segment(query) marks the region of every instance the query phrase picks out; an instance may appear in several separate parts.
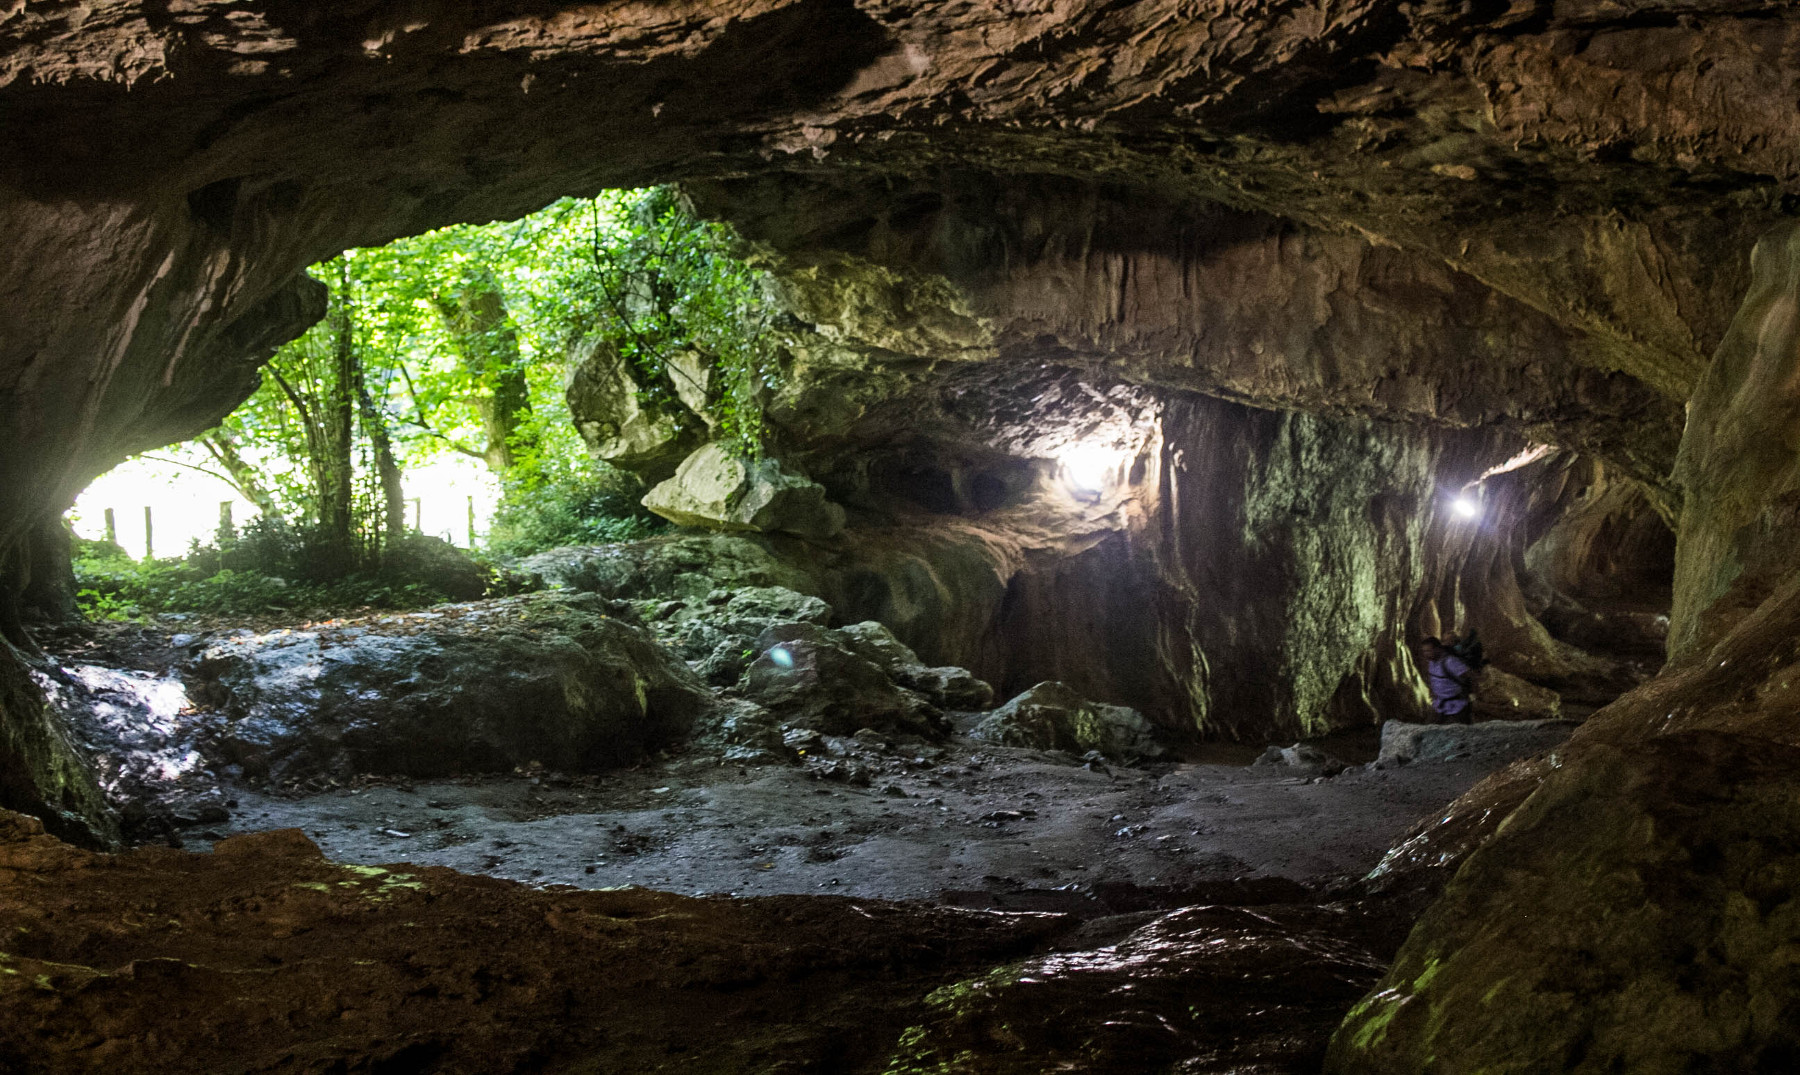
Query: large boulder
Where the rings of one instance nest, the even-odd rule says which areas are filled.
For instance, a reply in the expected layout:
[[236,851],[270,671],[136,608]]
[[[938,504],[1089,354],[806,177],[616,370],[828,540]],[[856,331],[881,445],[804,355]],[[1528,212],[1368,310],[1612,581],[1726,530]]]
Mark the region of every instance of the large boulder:
[[595,335],[571,348],[572,371],[565,396],[577,429],[595,457],[654,482],[668,477],[705,436],[705,425],[685,404],[650,404],[623,356],[611,343]]
[[993,687],[964,668],[950,666],[932,667],[925,664],[883,624],[875,621],[866,621],[841,628],[835,634],[855,652],[879,666],[900,685],[919,692],[941,708],[952,710],[986,710],[993,705],[994,693]]
[[647,619],[657,636],[688,662],[710,685],[723,688],[735,685],[757,652],[757,638],[770,628],[786,624],[827,625],[834,613],[823,600],[781,587],[748,587],[738,590],[716,589],[702,598],[682,601],[645,602],[653,606]]
[[1349,767],[1345,762],[1317,747],[1306,743],[1298,742],[1286,747],[1271,744],[1252,764],[1255,768],[1279,768],[1308,775],[1335,776]]
[[1491,763],[1501,763],[1532,755],[1563,742],[1577,726],[1576,722],[1561,720],[1500,720],[1465,724],[1418,724],[1391,720],[1382,725],[1377,764],[1384,767],[1415,762],[1475,759]]
[[201,652],[188,675],[192,695],[215,706],[220,717],[212,749],[253,776],[290,781],[318,774],[385,773],[421,777],[504,770],[534,762],[565,770],[589,770],[631,762],[686,737],[714,703],[703,683],[645,631],[614,618],[601,598],[582,594],[535,594],[414,613],[337,621],[305,629],[241,635],[214,643]]
[[788,726],[811,729],[829,735],[847,736],[867,727],[883,732],[939,737],[947,730],[942,714],[921,695],[896,684],[878,664],[857,653],[828,630],[811,624],[791,624],[772,627],[756,640],[757,657],[748,667],[741,686],[744,697],[766,708]]
[[386,571],[401,582],[422,585],[452,601],[468,601],[482,597],[488,590],[490,574],[487,568],[473,560],[468,554],[443,539],[419,533],[410,533],[386,554]]
[[698,449],[681,463],[674,476],[651,489],[642,502],[652,511],[682,526],[729,531],[783,532],[820,540],[835,536],[844,527],[844,509],[829,501],[822,486],[787,470],[779,461],[769,458],[747,461],[715,442]]
[[535,554],[520,561],[516,569],[554,586],[596,593],[609,598],[700,599],[719,589],[777,586],[808,593],[816,586],[808,574],[778,556],[761,536],[743,533],[700,533],[656,538],[621,544],[562,547]]
[[1800,748],[1755,737],[1700,730],[1673,734],[1626,747],[1590,746],[1584,759],[1541,771],[1541,785],[1463,865],[1412,933],[1383,983],[1352,1010],[1333,1041],[1328,1070],[1335,1073],[1496,1072],[1792,1072],[1800,1052]]
[[1159,756],[1164,750],[1155,740],[1150,722],[1135,709],[1092,702],[1061,682],[1049,681],[1040,683],[1001,706],[969,732],[972,738],[1006,745],[1048,750],[1062,750],[1077,754],[1096,751],[1113,758],[1127,760]]

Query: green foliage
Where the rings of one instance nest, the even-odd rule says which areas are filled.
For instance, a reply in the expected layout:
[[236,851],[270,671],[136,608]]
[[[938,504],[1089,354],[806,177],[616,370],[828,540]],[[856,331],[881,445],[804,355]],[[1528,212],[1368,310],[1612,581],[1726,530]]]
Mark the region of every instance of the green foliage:
[[[598,335],[631,367],[643,405],[652,410],[680,408],[683,386],[690,397],[702,391],[724,443],[744,456],[760,456],[764,429],[761,398],[777,377],[777,308],[768,301],[764,279],[738,255],[738,241],[729,226],[696,218],[671,186],[589,201],[559,203],[544,212],[557,215],[564,230],[584,215],[589,218],[587,248],[578,257],[557,262],[553,293],[564,306],[563,323]],[[683,354],[696,356],[714,374],[698,385],[674,361]]]
[[[740,244],[728,226],[698,219],[672,186],[565,199],[516,221],[458,225],[339,256],[309,270],[333,292],[328,318],[276,353],[255,396],[175,462],[219,475],[260,508],[269,527],[207,546],[188,561],[212,589],[172,597],[182,582],[136,565],[97,582],[91,604],[117,598],[160,608],[172,600],[281,607],[282,586],[245,581],[251,576],[286,580],[290,588],[385,569],[389,546],[401,543],[403,474],[448,452],[480,459],[501,479],[503,498],[488,543],[494,555],[517,556],[555,545],[635,539],[662,526],[640,508],[632,480],[589,460],[564,398],[572,353],[596,340],[629,365],[644,407],[672,411],[697,406],[728,448],[751,458],[762,454],[763,402],[777,375],[781,320],[763,277],[740,256]],[[344,448],[349,406],[355,408],[353,445]],[[319,526],[335,523],[336,541],[316,540]]]
[[578,456],[573,459],[538,460],[535,466],[509,479],[491,524],[487,547],[497,557],[512,558],[559,546],[597,544],[637,540],[667,529],[670,524],[641,508],[642,486],[633,476]]
[[305,535],[279,522],[264,524],[260,519],[241,539],[225,533],[214,544],[193,546],[185,557],[137,562],[116,545],[77,538],[73,563],[79,607],[89,618],[128,621],[163,613],[252,614],[283,612],[341,611],[355,608],[412,609],[440,602],[448,596],[401,557],[377,571],[327,578],[309,564],[320,556]]

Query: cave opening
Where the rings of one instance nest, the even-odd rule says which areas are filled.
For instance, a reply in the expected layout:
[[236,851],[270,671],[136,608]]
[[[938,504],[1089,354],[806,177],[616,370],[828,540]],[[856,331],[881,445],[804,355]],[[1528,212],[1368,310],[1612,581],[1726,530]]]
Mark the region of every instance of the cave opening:
[[[563,200],[517,220],[454,227],[344,254],[309,270],[329,294],[322,320],[268,360],[261,388],[214,430],[133,461],[78,502],[73,599],[92,624],[51,632],[43,682],[91,752],[128,842],[204,848],[249,833],[296,827],[336,860],[376,866],[395,856],[538,885],[640,885],[695,895],[821,892],[1039,910],[1134,904],[1172,905],[1245,878],[1311,884],[1373,862],[1409,823],[1653,672],[1672,567],[1668,530],[1641,484],[1569,450],[1515,451],[1510,440],[1253,407],[1024,355],[932,372],[930,350],[906,361],[872,353],[806,278],[697,211],[684,190],[665,187]],[[1491,743],[1454,729],[1435,747],[1412,647],[1433,621],[1490,639],[1476,701]],[[141,560],[121,549],[113,502],[173,473],[181,487],[145,515]],[[1329,777],[1342,796],[1328,818],[1304,790]],[[1377,740],[1382,724],[1422,728],[1401,748]],[[1308,825],[1271,832],[1265,814],[1307,816]],[[630,698],[605,684],[621,673],[640,683]],[[919,317],[916,296],[879,316]],[[1256,822],[1222,821],[1225,800]],[[1413,508],[1358,511],[1362,498]]]
[[[1336,5],[1328,18],[1267,4],[1197,21],[1179,4],[751,0],[738,5],[113,3],[0,11],[0,221],[0,425],[0,1069],[26,1071],[1330,1072],[1728,1070],[1796,1055],[1800,617],[1800,454],[1795,447],[1800,160],[1792,121],[1800,11],[1740,2],[1647,22],[1639,4]],[[151,497],[152,463],[213,483],[190,516]]]
[[[831,290],[707,219],[679,187],[566,199],[514,221],[456,227],[342,255],[309,270],[329,293],[322,320],[267,361],[262,387],[215,429],[136,459],[78,501],[69,602],[87,621],[41,622],[38,680],[91,759],[126,844],[220,853],[291,831],[349,870],[442,867],[544,890],[640,890],[706,898],[832,895],[1122,924],[1219,900],[1241,907],[1311,905],[1507,762],[1539,752],[1660,666],[1673,561],[1673,536],[1644,483],[1588,455],[1476,432],[1253,406],[1171,386],[1147,386],[1040,349],[935,369],[933,351],[897,360],[885,321],[919,317],[919,295],[848,323]],[[1453,629],[1485,639],[1472,724],[1442,723],[1422,686],[1418,639]],[[173,473],[181,487],[144,512],[141,559],[123,551],[117,520]],[[1348,934],[1378,948],[1384,911],[1359,917]]]
[[[1511,442],[1251,407],[1023,355],[931,372],[933,354],[876,357],[809,281],[665,187],[565,199],[516,220],[461,225],[343,254],[308,270],[328,294],[322,319],[266,362],[261,388],[213,430],[139,458],[77,501],[73,601],[94,625],[53,633],[43,681],[92,751],[128,842],[203,846],[243,833],[295,826],[343,861],[374,864],[394,854],[538,884],[644,884],[698,894],[818,891],[999,906],[1064,905],[1098,872],[1117,893],[1269,874],[1307,882],[1375,855],[1407,820],[1651,673],[1671,563],[1668,532],[1640,484],[1576,453],[1541,448],[1500,463]],[[1251,760],[1267,775],[1376,773],[1361,805],[1289,841],[1197,816],[1167,820],[1142,862],[1111,841],[1150,789],[1235,776]],[[1428,720],[1411,649],[1434,616],[1494,639],[1478,700],[1482,716],[1510,720],[1476,762],[1419,779],[1392,804],[1401,757],[1376,742],[1375,728]],[[141,560],[121,548],[115,502],[173,474],[179,487],[144,514]],[[1013,815],[1083,828],[1057,858],[1017,837]],[[607,666],[642,680],[634,701],[574,702]],[[1399,554],[1436,581],[1360,576],[1350,560]],[[1472,461],[1486,467],[1445,502],[1427,490]],[[1362,496],[1424,505],[1424,514],[1352,511]],[[604,668],[557,668],[555,645],[591,653]],[[692,866],[694,848],[723,842],[754,849]],[[982,817],[988,845],[945,824]],[[845,414],[844,400],[881,396],[883,407]],[[1367,655],[1386,645],[1391,668],[1371,674]],[[920,317],[916,295],[884,316]],[[1121,773],[1148,783],[1120,799]],[[1290,795],[1252,781],[1242,795]],[[1373,448],[1373,466],[1339,463]]]

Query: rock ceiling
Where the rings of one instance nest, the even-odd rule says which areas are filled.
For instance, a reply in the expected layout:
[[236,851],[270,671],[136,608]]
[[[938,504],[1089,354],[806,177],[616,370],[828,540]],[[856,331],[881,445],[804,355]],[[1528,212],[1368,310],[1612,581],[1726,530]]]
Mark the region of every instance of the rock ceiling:
[[[1791,121],[1799,13],[1776,1],[1520,0],[1467,3],[1016,0],[1002,4],[749,0],[733,3],[468,4],[132,3],[12,3],[0,17],[0,201],[16,254],[0,272],[0,346],[18,447],[0,475],[16,520],[43,513],[123,453],[196,430],[247,390],[251,356],[294,329],[310,312],[295,270],[328,252],[448,222],[520,213],[560,194],[668,179],[737,180],[736,216],[767,217],[769,193],[743,187],[746,175],[854,189],[852,208],[962,172],[1080,181],[1103,203],[1217,204],[1291,223],[1282,237],[1241,239],[1227,220],[1229,245],[1280,243],[1280,258],[1338,275],[1347,256],[1392,279],[1437,274],[1449,288],[1490,289],[1582,367],[1623,371],[1673,403],[1685,399],[1746,284],[1749,241],[1779,213],[1800,171]],[[831,240],[827,208],[807,206],[808,240]]]

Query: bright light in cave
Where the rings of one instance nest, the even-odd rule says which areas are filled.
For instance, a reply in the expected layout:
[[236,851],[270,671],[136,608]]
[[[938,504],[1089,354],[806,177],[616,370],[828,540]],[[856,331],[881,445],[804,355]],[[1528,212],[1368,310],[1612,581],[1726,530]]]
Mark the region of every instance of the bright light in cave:
[[1479,516],[1480,512],[1479,504],[1473,499],[1466,495],[1459,495],[1452,503],[1452,509],[1459,518],[1471,520]]
[[1075,444],[1062,453],[1058,459],[1064,481],[1076,495],[1088,498],[1096,497],[1115,482],[1120,462],[1118,454],[1109,448],[1094,444]]

